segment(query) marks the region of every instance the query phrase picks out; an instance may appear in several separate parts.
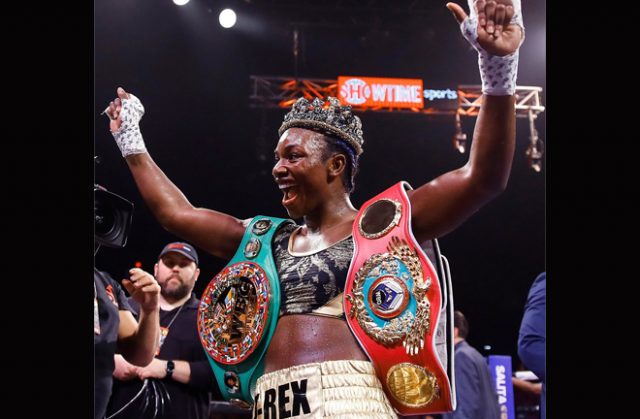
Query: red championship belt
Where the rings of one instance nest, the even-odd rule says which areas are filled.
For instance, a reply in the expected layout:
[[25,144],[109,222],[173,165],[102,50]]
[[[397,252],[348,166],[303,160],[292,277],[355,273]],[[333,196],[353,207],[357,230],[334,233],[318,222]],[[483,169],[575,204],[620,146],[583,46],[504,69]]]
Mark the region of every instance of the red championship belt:
[[454,406],[451,384],[444,368],[436,353],[435,335],[442,305],[442,294],[436,271],[416,240],[411,229],[411,206],[405,190],[412,188],[405,182],[400,182],[367,202],[362,206],[353,225],[354,253],[345,287],[344,305],[347,321],[352,331],[372,362],[385,392],[394,408],[403,415],[422,414],[452,411]]

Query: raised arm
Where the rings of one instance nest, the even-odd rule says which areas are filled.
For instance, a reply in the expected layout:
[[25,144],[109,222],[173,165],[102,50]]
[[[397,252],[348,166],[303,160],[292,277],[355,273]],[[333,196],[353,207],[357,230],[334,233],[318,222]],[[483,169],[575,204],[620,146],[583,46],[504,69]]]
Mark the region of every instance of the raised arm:
[[119,87],[117,93],[118,97],[110,103],[106,112],[111,120],[110,129],[130,169],[139,190],[147,205],[163,228],[214,255],[226,259],[231,258],[241,240],[245,227],[242,221],[230,215],[212,210],[194,207],[177,187],[157,165],[146,150],[138,124],[144,112],[144,108],[138,98]]
[[468,17],[461,7],[453,2],[446,5],[461,25],[464,37],[478,50],[483,89],[482,103],[476,123],[468,162],[462,167],[442,175],[408,193],[412,204],[412,229],[419,241],[440,237],[456,228],[485,204],[506,189],[515,147],[515,85],[518,57],[518,49],[524,37],[519,0],[469,0],[472,14]]

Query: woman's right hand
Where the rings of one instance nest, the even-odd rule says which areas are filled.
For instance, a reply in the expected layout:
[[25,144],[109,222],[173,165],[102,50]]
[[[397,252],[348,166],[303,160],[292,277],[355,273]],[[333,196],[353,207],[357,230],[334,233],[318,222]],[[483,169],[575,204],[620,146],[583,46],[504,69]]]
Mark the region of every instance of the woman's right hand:
[[147,153],[142,135],[140,131],[139,122],[144,114],[144,107],[139,99],[132,94],[128,93],[122,88],[118,86],[117,93],[118,97],[109,103],[108,107],[104,111],[110,119],[110,130],[124,158],[133,154]]
[[122,99],[129,99],[130,97],[128,93],[122,88],[118,86],[117,91],[117,98],[110,102],[108,106],[105,111],[110,120],[110,128],[111,132],[115,132],[120,128],[122,121],[120,114],[122,110]]

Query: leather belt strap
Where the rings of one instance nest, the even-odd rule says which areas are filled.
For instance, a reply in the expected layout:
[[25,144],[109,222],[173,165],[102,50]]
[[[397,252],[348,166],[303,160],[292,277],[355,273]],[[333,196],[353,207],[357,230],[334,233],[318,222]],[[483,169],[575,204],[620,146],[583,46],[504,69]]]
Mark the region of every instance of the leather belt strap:
[[197,317],[198,329],[201,341],[219,386],[221,393],[225,399],[242,407],[250,407],[253,402],[256,378],[264,371],[264,355],[276,328],[280,306],[280,286],[271,246],[273,236],[281,224],[291,220],[256,215],[248,226],[238,249],[227,266],[210,281],[202,296]]
[[353,225],[353,235],[355,248],[344,291],[345,296],[344,305],[347,321],[352,331],[373,364],[385,392],[394,408],[403,415],[412,415],[451,411],[454,409],[450,381],[442,364],[436,355],[435,336],[442,305],[442,294],[435,269],[416,240],[411,229],[411,205],[405,190],[412,188],[407,182],[400,182],[366,202],[361,208]]

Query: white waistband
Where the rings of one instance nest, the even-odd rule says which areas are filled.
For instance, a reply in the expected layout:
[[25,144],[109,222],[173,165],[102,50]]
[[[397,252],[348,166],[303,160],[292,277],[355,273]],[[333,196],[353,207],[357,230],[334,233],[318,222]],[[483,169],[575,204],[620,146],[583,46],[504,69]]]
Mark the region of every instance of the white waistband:
[[265,374],[258,379],[256,385],[256,402],[254,406],[254,419],[277,419],[285,417],[311,419],[357,419],[397,419],[396,415],[385,395],[371,363],[367,361],[343,360],[299,365]]

